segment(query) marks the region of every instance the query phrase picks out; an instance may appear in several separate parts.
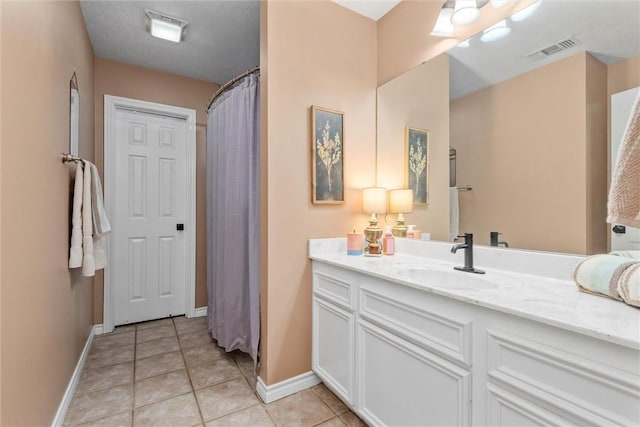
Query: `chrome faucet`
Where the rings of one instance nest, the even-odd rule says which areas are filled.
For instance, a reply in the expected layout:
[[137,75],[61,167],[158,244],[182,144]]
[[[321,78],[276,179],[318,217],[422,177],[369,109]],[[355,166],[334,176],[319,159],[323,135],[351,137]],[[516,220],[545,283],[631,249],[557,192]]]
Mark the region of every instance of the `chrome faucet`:
[[506,241],[498,241],[499,237],[497,237],[503,233],[495,232],[497,231],[493,231],[491,232],[490,233],[490,245],[496,247],[503,245],[506,248],[510,247]]
[[457,237],[461,238],[464,237],[466,243],[454,245],[451,249],[451,253],[456,253],[460,249],[465,249],[465,263],[464,267],[454,267],[454,269],[465,272],[480,274],[484,274],[485,272],[481,270],[475,269],[473,266],[473,233],[466,233],[463,235]]

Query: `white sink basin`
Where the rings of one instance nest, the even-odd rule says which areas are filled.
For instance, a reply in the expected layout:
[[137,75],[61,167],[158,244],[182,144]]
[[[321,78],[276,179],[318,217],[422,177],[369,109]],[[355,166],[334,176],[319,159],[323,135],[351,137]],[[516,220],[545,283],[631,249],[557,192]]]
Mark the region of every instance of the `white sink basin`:
[[408,268],[408,277],[412,280],[421,284],[441,287],[449,289],[494,289],[500,286],[514,286],[519,284],[519,280],[499,274],[491,272],[482,275],[473,273],[462,272],[451,269],[451,271],[421,267]]

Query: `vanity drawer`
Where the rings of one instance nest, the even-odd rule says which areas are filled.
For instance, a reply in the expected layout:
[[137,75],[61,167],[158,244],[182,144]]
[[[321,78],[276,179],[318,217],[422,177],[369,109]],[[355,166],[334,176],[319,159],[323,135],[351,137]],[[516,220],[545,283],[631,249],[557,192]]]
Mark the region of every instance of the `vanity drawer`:
[[328,266],[314,266],[313,275],[313,294],[344,308],[352,310],[355,309],[355,299],[352,294],[355,292],[356,280],[350,272],[336,270]]
[[412,343],[435,353],[451,361],[467,367],[472,366],[472,323],[470,319],[461,319],[453,312],[447,310],[437,309],[429,303],[429,299],[433,302],[434,296],[427,296],[424,292],[402,286],[389,286],[383,282],[373,281],[362,284],[359,293],[359,313],[361,317],[403,338]]

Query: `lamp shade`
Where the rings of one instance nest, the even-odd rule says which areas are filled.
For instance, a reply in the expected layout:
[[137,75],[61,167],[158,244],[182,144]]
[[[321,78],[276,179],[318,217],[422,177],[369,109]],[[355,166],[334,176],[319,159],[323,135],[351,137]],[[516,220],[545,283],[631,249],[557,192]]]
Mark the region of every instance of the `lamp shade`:
[[411,213],[413,206],[413,190],[409,189],[397,189],[389,191],[389,207],[391,213]]
[[368,188],[364,188],[362,191],[362,210],[366,213],[372,213],[381,214],[386,213],[387,203],[387,191],[385,188],[373,187]]

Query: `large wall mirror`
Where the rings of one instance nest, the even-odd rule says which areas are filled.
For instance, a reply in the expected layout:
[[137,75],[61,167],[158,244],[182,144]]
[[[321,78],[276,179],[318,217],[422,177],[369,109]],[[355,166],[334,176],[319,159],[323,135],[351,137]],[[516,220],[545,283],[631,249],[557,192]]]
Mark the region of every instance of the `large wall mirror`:
[[[437,240],[451,240],[457,200],[459,232],[473,232],[477,243],[489,245],[491,231],[501,232],[500,239],[514,248],[585,254],[608,250],[610,227],[605,223],[609,168],[610,100],[611,95],[640,85],[638,66],[640,59],[640,2],[633,0],[580,1],[542,0],[534,14],[524,20],[506,19],[511,31],[505,38],[491,42],[481,41],[482,33],[470,38],[467,46],[460,45],[378,87],[378,185],[390,188],[401,188],[404,181],[401,165],[403,149],[402,129],[405,125],[430,130],[430,184],[429,207],[416,206],[407,219]],[[468,191],[449,190],[450,148],[455,149],[456,187],[472,188]]]

